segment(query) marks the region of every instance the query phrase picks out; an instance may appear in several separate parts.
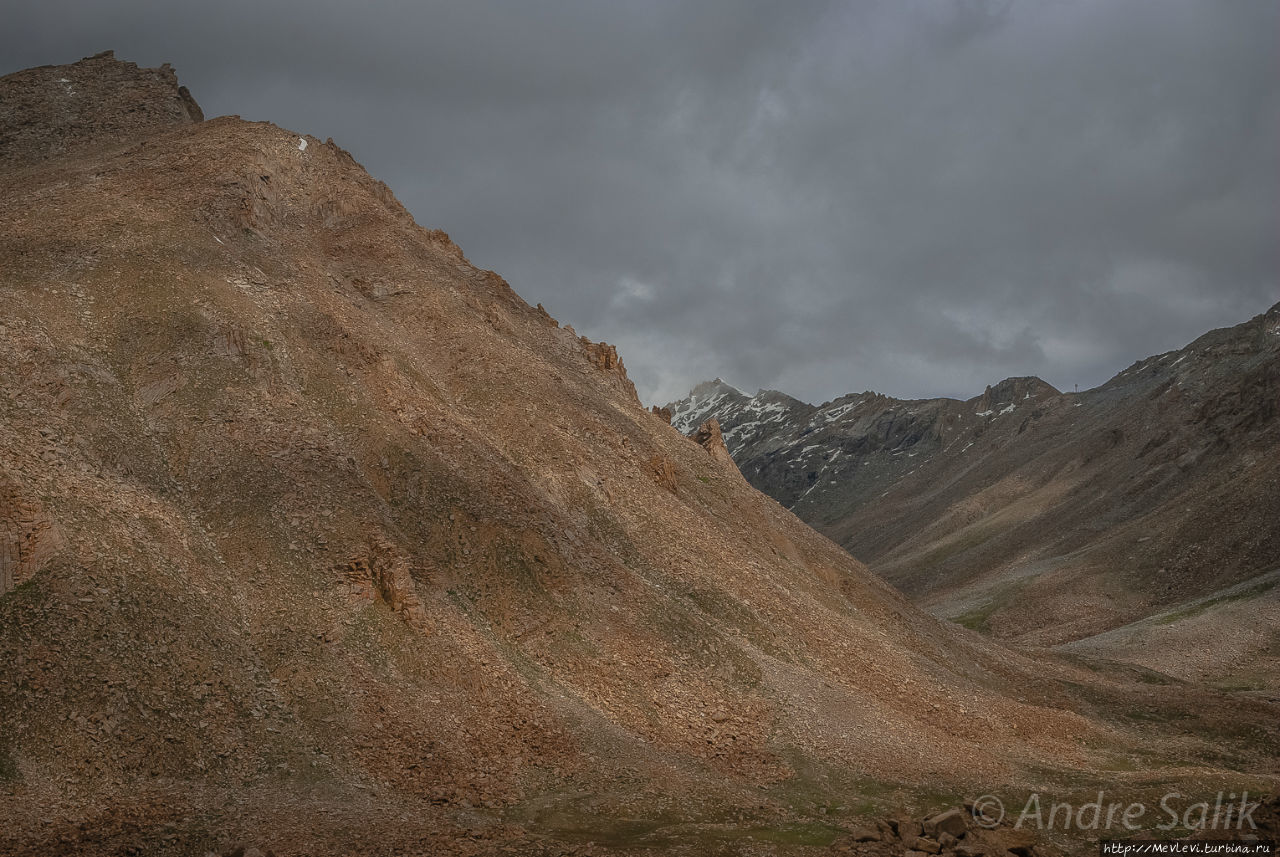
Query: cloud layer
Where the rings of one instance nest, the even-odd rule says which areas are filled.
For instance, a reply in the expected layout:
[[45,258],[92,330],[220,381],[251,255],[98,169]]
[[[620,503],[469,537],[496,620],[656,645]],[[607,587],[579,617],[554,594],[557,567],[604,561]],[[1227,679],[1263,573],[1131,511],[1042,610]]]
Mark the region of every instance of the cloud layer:
[[701,0],[697,3],[496,2],[342,4],[337,2],[99,3],[20,0],[0,33],[1,72],[74,59],[109,48],[139,64],[173,63],[208,115],[235,113],[337,140],[391,187],[422,224],[447,230],[475,263],[500,271],[522,296],[596,339],[617,342],[643,397],[660,403],[717,374],[747,390],[771,386],[814,401],[868,388],[900,396],[971,395],[1007,375],[1038,374],[1061,388],[1092,386],[1139,357],[1180,346],[1210,327],[1240,322],[1280,299],[1280,5],[1270,0],[909,0],[782,4],[748,0]]

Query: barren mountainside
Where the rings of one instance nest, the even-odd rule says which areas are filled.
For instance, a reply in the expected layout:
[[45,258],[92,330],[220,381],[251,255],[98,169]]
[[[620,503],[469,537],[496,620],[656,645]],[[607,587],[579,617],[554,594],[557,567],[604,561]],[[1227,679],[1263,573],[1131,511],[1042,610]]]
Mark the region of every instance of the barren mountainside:
[[[920,611],[846,553],[746,483],[709,427],[700,445],[642,408],[614,348],[577,336],[519,298],[499,275],[475,268],[443,232],[426,230],[340,147],[267,124],[201,116],[172,74],[100,57],[0,78],[0,719],[0,853],[195,854],[239,838],[278,854],[593,853],[747,852],[762,840],[785,853],[815,853],[856,825],[859,814],[1036,782],[1090,784],[1131,765],[1199,782],[1269,784],[1275,775],[1276,706],[1047,655],[1027,656]],[[1173,713],[1162,727],[1129,716],[1148,709]],[[1249,729],[1248,740],[1212,737],[1228,727]]]
[[[813,407],[771,390],[749,397],[718,380],[695,388],[690,397],[670,405],[678,429],[712,417],[719,419],[729,449],[748,480],[843,546],[921,604],[997,636],[1042,644],[1083,638],[1242,583],[1280,566],[1280,356],[1280,305],[1246,323],[1208,333],[1185,348],[1140,361],[1093,391],[1063,394],[1037,378],[1008,378],[971,400],[902,401],[868,391]],[[1269,639],[1255,654],[1275,653],[1277,640]]]

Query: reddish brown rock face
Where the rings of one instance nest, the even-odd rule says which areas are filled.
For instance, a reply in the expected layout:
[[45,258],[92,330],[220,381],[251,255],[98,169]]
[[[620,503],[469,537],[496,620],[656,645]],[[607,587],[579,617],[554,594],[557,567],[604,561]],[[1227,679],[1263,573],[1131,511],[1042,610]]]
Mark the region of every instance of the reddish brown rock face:
[[668,424],[671,424],[672,420],[672,411],[668,408],[655,405],[651,407],[651,412]]
[[38,501],[24,496],[17,484],[8,480],[0,473],[0,595],[30,579],[64,547],[65,541],[60,529]]

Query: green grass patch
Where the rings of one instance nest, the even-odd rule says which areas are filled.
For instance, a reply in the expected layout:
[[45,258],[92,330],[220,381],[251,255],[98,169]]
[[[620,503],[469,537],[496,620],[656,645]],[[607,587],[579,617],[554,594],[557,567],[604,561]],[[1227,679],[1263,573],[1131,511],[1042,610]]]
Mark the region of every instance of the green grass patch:
[[999,605],[993,600],[983,605],[952,618],[951,621],[966,628],[984,633],[989,632],[989,619]]
[[1275,588],[1280,580],[1274,578],[1246,588],[1238,592],[1221,595],[1179,609],[1160,616],[1153,621],[1157,624],[1167,625],[1202,614],[1211,608],[1224,604],[1256,598]]
[[921,814],[959,805],[963,798],[962,794],[944,785],[917,785],[877,779],[852,774],[839,765],[810,758],[795,750],[787,750],[780,755],[795,770],[795,775],[768,788],[766,793],[808,823],[826,825],[881,816],[904,809]]
[[1138,665],[1132,665],[1132,672],[1139,682],[1146,684],[1162,686],[1181,684],[1181,681],[1172,677],[1154,670]]
[[1173,723],[1193,719],[1193,715],[1187,712],[1170,708],[1134,708],[1122,713],[1122,717],[1127,720],[1140,723]]
[[1138,664],[1110,660],[1072,652],[1059,652],[1060,656],[1074,664],[1101,676],[1131,678],[1142,684],[1161,686],[1186,684],[1181,680]]
[[17,766],[16,762],[7,748],[0,747],[0,782],[12,782],[21,779],[20,773]]
[[831,845],[842,830],[822,823],[812,822],[790,824],[774,828],[760,827],[728,832],[735,839],[746,838],[783,845],[796,845],[825,847]]
[[999,528],[989,526],[973,526],[960,530],[931,550],[917,562],[912,564],[918,568],[931,570],[957,556],[980,546],[1001,533]]
[[1247,692],[1265,690],[1269,684],[1261,678],[1253,678],[1242,676],[1233,676],[1210,682],[1211,686],[1223,692]]
[[986,601],[976,607],[949,619],[951,621],[964,627],[983,633],[990,633],[989,621],[991,616],[1008,604],[1035,578],[1031,577],[1024,577],[993,588]]

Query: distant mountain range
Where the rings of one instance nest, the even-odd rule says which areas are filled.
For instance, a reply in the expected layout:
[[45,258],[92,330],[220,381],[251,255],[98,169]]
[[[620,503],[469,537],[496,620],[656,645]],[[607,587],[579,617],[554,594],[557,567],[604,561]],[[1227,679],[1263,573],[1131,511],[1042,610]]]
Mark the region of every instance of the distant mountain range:
[[[901,400],[870,392],[851,394],[815,407],[773,390],[747,396],[719,379],[701,384],[685,399],[669,404],[675,427],[687,433],[708,418],[718,419],[727,445],[744,476],[928,609],[985,632],[1034,644],[1057,644],[1104,632],[1266,574],[1280,562],[1280,304],[1246,323],[1205,334],[1184,348],[1137,362],[1095,390],[1064,394],[1036,377],[1009,378],[971,399]],[[1273,635],[1258,644],[1275,646]]]

